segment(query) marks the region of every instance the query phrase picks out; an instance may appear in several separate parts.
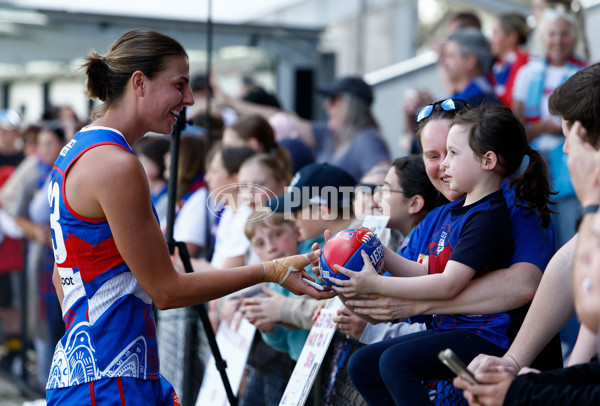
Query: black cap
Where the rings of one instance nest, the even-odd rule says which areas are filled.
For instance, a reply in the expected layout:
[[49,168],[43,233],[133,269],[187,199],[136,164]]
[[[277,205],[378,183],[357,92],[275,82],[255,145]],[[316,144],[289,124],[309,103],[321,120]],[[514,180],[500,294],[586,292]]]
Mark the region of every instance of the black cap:
[[346,93],[354,96],[362,100],[370,106],[374,99],[371,87],[360,77],[353,77],[349,76],[340,79],[327,86],[320,88],[319,92],[328,96],[332,96]]
[[285,194],[269,200],[265,203],[272,211],[282,213],[302,209],[310,204],[342,207],[351,205],[353,196],[353,192],[356,182],[353,176],[339,167],[323,163],[315,163],[304,167],[296,173],[287,189]]

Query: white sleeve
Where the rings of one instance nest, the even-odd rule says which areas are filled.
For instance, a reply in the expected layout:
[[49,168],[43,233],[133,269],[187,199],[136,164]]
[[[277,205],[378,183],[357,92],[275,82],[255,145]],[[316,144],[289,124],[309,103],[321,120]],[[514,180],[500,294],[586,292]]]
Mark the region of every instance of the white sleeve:
[[522,102],[526,99],[529,86],[529,82],[531,79],[531,70],[527,63],[520,69],[518,71],[516,75],[514,84],[513,89],[513,100]]
[[222,214],[216,233],[216,239],[213,256],[211,261],[211,265],[216,268],[221,268],[224,260],[228,258],[243,256],[247,254],[250,247],[250,242],[247,238],[244,231],[246,221],[252,212],[248,206],[244,206],[233,213],[228,205]]
[[236,211],[226,231],[226,238],[220,241],[224,241],[226,248],[226,257],[228,258],[232,257],[245,256],[248,252],[250,248],[250,242],[245,234],[245,227],[246,221],[252,212],[250,208],[244,205]]
[[177,241],[194,244],[202,247],[206,247],[207,226],[207,201],[208,195],[207,188],[203,187],[193,193],[185,203],[178,213],[174,223],[173,238]]

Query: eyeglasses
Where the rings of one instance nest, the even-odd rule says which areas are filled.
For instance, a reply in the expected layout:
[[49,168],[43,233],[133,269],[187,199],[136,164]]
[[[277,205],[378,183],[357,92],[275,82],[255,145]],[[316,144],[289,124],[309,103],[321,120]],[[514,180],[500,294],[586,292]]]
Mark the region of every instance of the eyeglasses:
[[378,193],[383,196],[384,195],[389,195],[392,193],[401,193],[406,196],[407,192],[403,190],[398,190],[390,189],[389,186],[377,186],[373,192]]
[[421,108],[418,113],[416,119],[416,123],[419,124],[423,120],[431,115],[436,105],[438,105],[445,111],[457,111],[461,110],[465,108],[470,108],[467,102],[461,99],[448,98],[450,99],[446,99],[432,103]]

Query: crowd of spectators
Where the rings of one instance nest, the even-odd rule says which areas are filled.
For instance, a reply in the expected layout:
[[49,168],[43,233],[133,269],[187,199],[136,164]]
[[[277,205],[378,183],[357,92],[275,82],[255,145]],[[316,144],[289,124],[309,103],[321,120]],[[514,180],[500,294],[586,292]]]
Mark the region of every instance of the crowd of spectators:
[[[596,357],[600,314],[597,217],[600,189],[599,126],[596,116],[600,68],[585,61],[580,15],[573,14],[568,1],[536,1],[530,18],[513,13],[496,16],[492,38],[486,38],[475,13],[463,12],[448,21],[448,38],[439,48],[438,70],[448,96],[436,102],[424,84],[416,84],[417,92],[398,103],[408,123],[400,141],[408,156],[393,157],[372,111],[375,92],[361,77],[346,75],[319,89],[327,119],[323,122],[306,120],[282,108],[276,97],[248,79],[238,96],[227,95],[217,84],[201,75],[190,82],[196,104],[190,126],[184,128],[179,154],[173,238],[186,244],[195,272],[237,267],[322,249],[331,234],[360,225],[367,215],[382,215],[389,220],[384,238],[387,276],[385,287],[367,288],[352,279],[337,289],[345,305],[337,312],[338,331],[307,404],[396,404],[445,403],[450,396],[458,404],[597,404],[600,394]],[[46,386],[54,347],[64,333],[63,317],[52,282],[54,267],[47,188],[54,161],[88,119],[80,120],[68,107],[48,107],[38,122],[26,124],[14,110],[0,110],[0,369],[16,376],[28,375],[29,384],[42,391]],[[258,329],[250,355],[240,405],[277,405],[317,313],[331,302],[294,294],[274,283],[249,288],[209,303],[209,314],[215,332],[222,322],[233,324],[243,316]],[[477,145],[483,138],[467,143],[483,169],[492,150],[496,161],[485,167],[489,190],[483,195],[465,191],[454,182],[449,160],[461,160],[458,127],[494,139],[507,130],[525,144],[516,155]],[[169,140],[166,135],[150,134],[133,147],[146,174],[156,216],[164,233],[168,216]],[[472,204],[497,206],[502,205],[488,221],[464,221],[443,262],[436,260],[446,243],[438,240],[444,221],[458,216],[455,211]],[[437,360],[437,347],[452,347],[474,371],[477,383],[453,377]],[[524,175],[530,181],[541,173],[536,196],[551,201],[550,210],[516,177]],[[318,279],[319,261],[306,269]],[[158,330],[169,324],[157,310]],[[209,97],[214,105],[209,117],[203,108]],[[410,373],[397,372],[401,363],[410,364]],[[564,332],[562,349],[557,334],[571,320]],[[500,322],[481,324],[485,314]],[[431,275],[444,283],[433,289]],[[548,194],[541,185],[547,181],[552,192]],[[485,236],[493,226],[495,240]],[[470,209],[465,218],[484,209]]]

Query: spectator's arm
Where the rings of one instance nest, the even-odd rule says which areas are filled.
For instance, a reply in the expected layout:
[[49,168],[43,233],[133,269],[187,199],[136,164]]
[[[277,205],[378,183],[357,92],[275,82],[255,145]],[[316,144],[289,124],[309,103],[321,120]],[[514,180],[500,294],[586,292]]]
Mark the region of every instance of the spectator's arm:
[[556,335],[574,313],[574,308],[572,284],[572,269],[577,237],[576,235],[560,249],[551,260],[547,267],[537,292],[523,323],[513,343],[506,354],[516,360],[520,367],[529,366],[554,335]]
[[267,119],[281,110],[277,108],[270,106],[262,105],[250,102],[235,98],[224,93],[217,97],[218,103],[219,105],[226,106],[230,107],[237,111],[240,115],[245,115],[256,114],[261,116]]
[[[270,118],[281,110],[275,107],[262,105],[235,98],[221,91],[220,87],[213,85],[213,88],[215,96],[215,103],[219,106],[226,106],[234,109],[239,115],[249,115],[254,114],[259,115],[268,120]],[[313,131],[311,122],[294,115],[290,115],[296,122],[297,125],[303,129],[299,133],[300,139],[312,148],[316,148],[316,142]]]
[[283,304],[281,310],[281,322],[287,325],[290,325],[301,329],[310,330],[313,325],[312,317],[320,301],[307,296],[300,297],[287,297],[283,300]]
[[529,263],[516,263],[507,269],[495,271],[472,281],[454,298],[442,300],[412,300],[379,295],[364,300],[356,299],[348,300],[346,305],[354,308],[355,313],[369,316],[381,320],[402,319],[424,314],[428,315],[439,314],[486,314],[497,313],[516,309],[531,301],[539,284],[542,273],[538,267]]
[[21,217],[15,217],[14,219],[16,224],[24,231],[25,237],[29,240],[38,242],[46,245],[50,245],[50,238],[51,236],[49,227],[44,227],[36,224],[30,221],[29,219]]
[[508,268],[492,272],[482,277],[474,279],[465,289],[452,299],[441,301],[433,301],[426,305],[429,309],[422,314],[487,314],[503,312],[518,308],[530,302],[533,298],[539,285],[542,275],[541,270],[533,264],[522,262],[514,264]]

